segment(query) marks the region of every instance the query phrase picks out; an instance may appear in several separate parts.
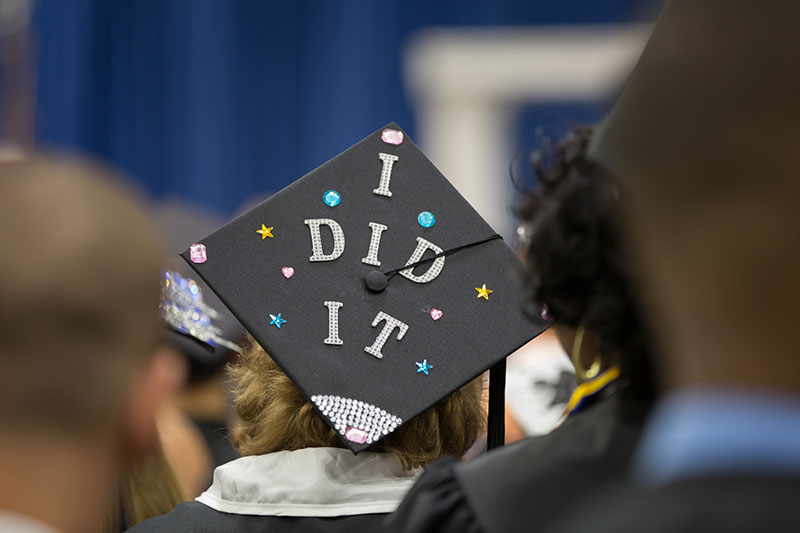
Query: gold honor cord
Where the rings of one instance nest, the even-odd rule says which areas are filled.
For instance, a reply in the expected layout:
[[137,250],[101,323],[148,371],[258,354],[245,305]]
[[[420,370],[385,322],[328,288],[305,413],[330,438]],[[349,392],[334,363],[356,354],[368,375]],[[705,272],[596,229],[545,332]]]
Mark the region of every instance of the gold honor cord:
[[595,378],[578,385],[572,394],[565,410],[565,415],[569,416],[579,408],[585,399],[598,393],[620,377],[620,370],[618,366],[613,366],[599,375]]

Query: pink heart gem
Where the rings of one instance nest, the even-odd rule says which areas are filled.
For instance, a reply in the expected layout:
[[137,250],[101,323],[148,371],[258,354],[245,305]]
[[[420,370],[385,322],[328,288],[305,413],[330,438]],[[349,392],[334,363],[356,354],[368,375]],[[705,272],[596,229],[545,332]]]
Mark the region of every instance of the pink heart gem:
[[431,318],[434,320],[438,320],[443,316],[443,312],[441,310],[434,308],[432,308],[430,312]]
[[281,271],[284,276],[284,277],[288,279],[292,277],[294,273],[294,271],[293,267],[283,267]]

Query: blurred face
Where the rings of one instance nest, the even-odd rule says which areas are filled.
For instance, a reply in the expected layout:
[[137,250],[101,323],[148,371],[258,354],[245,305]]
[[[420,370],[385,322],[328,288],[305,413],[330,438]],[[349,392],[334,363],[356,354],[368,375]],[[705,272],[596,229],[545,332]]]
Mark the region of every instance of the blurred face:
[[[580,353],[578,356],[580,363],[583,369],[587,369],[596,361],[600,359],[604,367],[610,363],[601,356],[598,350],[598,342],[596,337],[590,329],[584,329],[583,336],[580,345]],[[563,349],[574,364],[575,351],[578,347],[576,344],[576,339],[577,329],[561,324],[555,324],[553,328]]]
[[[661,171],[639,172],[640,180],[630,180],[630,193],[625,202],[628,233],[639,263],[643,292],[648,298],[650,321],[659,337],[664,357],[660,369],[668,383],[675,385],[752,382],[773,383],[786,380],[800,372],[798,358],[785,356],[795,350],[796,308],[800,293],[800,284],[794,282],[800,263],[800,248],[796,229],[800,223],[800,215],[795,200],[800,192],[800,182],[793,177],[781,179],[781,174],[767,169],[734,169],[727,166],[713,173],[707,168],[686,168],[679,184]],[[776,359],[772,376],[755,377],[767,373],[772,358]]]

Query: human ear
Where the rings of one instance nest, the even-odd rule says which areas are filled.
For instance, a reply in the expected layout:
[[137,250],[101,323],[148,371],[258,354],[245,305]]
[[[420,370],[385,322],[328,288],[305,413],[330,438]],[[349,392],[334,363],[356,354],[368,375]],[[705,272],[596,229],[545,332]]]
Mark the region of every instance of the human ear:
[[165,345],[157,347],[138,376],[134,379],[127,398],[123,423],[123,435],[125,447],[134,458],[151,452],[158,443],[158,432],[156,424],[156,415],[164,405],[183,385],[186,375],[186,364],[175,350]]

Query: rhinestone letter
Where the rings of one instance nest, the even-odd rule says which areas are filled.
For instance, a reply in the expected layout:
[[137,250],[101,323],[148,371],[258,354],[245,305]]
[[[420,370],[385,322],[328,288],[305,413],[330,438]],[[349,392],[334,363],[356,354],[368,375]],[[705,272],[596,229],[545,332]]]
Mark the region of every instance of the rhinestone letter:
[[[321,219],[306,219],[304,223],[309,226],[312,244],[312,255],[308,260],[312,262],[327,261],[334,260],[341,256],[345,247],[345,238],[344,233],[340,225],[335,220],[323,218]],[[329,254],[323,254],[320,230],[320,225],[326,225],[331,228],[334,244],[334,250]]]
[[329,309],[329,335],[324,341],[325,344],[334,345],[343,345],[343,341],[339,337],[338,333],[339,327],[338,320],[339,308],[343,306],[343,303],[335,301],[325,301],[324,304]]
[[392,172],[393,164],[400,159],[399,157],[394,155],[383,153],[379,153],[379,157],[383,162],[380,180],[379,187],[373,190],[374,194],[388,197],[392,196],[389,186]]
[[372,327],[376,327],[382,320],[386,321],[382,330],[379,334],[372,346],[366,346],[363,350],[381,360],[383,357],[381,350],[395,328],[400,328],[396,339],[400,342],[408,329],[408,325],[381,311],[376,316],[372,323]]
[[[413,275],[413,269],[400,270],[399,274],[416,283],[428,283],[437,277],[442,270],[445,262],[445,256],[441,256],[434,260],[426,272],[420,276]],[[418,245],[407,262],[408,266],[421,260],[426,250],[429,249],[433,251],[437,254],[442,253],[442,249],[436,245],[428,241],[421,237],[417,237]]]
[[372,230],[372,232],[367,257],[362,259],[362,263],[378,267],[382,264],[378,259],[378,254],[382,232],[388,229],[387,226],[374,222],[370,222],[369,225]]

